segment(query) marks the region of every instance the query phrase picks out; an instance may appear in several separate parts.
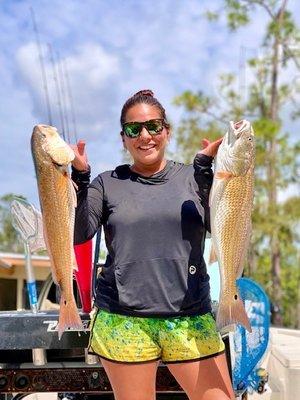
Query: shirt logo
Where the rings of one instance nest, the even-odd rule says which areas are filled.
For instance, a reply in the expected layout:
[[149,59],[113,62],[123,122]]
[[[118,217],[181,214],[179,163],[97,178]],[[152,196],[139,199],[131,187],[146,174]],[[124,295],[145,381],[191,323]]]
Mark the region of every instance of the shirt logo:
[[189,273],[193,275],[194,274],[196,273],[196,267],[192,265],[189,267]]

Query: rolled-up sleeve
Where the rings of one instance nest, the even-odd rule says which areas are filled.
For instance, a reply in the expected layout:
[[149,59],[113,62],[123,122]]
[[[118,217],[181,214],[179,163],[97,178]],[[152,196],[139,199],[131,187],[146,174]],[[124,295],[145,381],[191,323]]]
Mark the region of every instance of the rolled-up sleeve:
[[91,172],[90,170],[82,172],[72,168],[72,179],[78,187],[77,194],[77,205],[75,213],[74,240],[74,244],[80,244],[92,238],[99,228],[102,222],[103,208],[103,198],[104,196],[103,183],[100,175],[93,180],[90,185],[90,178]]
[[200,200],[205,212],[205,222],[204,220],[206,230],[210,232],[211,231],[210,224],[209,195],[213,180],[213,176],[212,165],[213,157],[212,157],[199,153],[195,156],[193,164],[194,168],[194,177],[196,182],[198,186]]

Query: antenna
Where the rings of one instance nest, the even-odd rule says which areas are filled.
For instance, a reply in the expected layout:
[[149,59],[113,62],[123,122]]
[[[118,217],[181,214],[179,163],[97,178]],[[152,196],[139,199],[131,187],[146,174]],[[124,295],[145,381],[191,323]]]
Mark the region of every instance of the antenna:
[[52,126],[52,117],[50,105],[49,94],[46,74],[45,67],[42,54],[42,50],[39,36],[39,32],[37,27],[35,15],[34,11],[32,7],[30,7],[30,9],[35,37],[38,50],[38,53],[41,70],[42,76],[43,87],[45,94],[45,99],[48,118],[48,124]]
[[241,105],[242,109],[246,104],[246,53],[247,49],[246,47],[241,45],[240,47],[239,56],[239,92]]
[[62,63],[65,75],[66,86],[68,99],[69,101],[71,114],[71,118],[73,126],[73,130],[75,138],[75,142],[77,143],[77,129],[75,116],[74,107],[73,97],[72,93],[71,88],[69,77],[67,62],[66,61]]
[[62,97],[62,106],[63,114],[65,122],[67,138],[68,138],[68,142],[70,143],[70,138],[69,125],[67,111],[67,100],[65,86],[64,76],[62,66],[62,64],[59,53],[57,51],[57,57],[58,75],[61,89]]
[[49,51],[51,64],[52,65],[53,77],[55,85],[57,100],[57,101],[59,112],[60,122],[61,124],[62,134],[65,141],[65,130],[63,112],[62,106],[61,95],[59,85],[57,72],[56,70],[54,58],[53,51],[51,44],[48,44]]

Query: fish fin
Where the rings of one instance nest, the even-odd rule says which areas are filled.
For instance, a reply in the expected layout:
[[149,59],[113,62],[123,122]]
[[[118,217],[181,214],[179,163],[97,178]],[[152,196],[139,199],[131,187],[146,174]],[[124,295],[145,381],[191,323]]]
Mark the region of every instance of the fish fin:
[[212,186],[212,187],[209,194],[209,201],[208,201],[210,209],[212,207],[213,199],[213,192],[214,186]]
[[211,241],[211,245],[209,259],[209,264],[212,264],[218,261],[216,252],[212,242]]
[[70,180],[71,185],[70,186],[72,201],[73,204],[72,205],[75,209],[77,206],[77,196],[76,192],[78,189],[78,187],[74,181],[68,176],[68,177]]
[[240,256],[240,261],[237,266],[236,275],[236,279],[240,278],[242,275],[244,269],[244,265],[246,261],[246,256],[249,249],[249,245],[251,234],[252,228],[252,224],[251,220],[250,220],[247,226],[246,232],[245,235],[245,244]]
[[236,279],[237,279],[241,278],[244,270],[244,263],[243,263],[238,267],[236,275]]
[[76,191],[78,191],[78,185],[71,179],[72,184]]
[[70,207],[70,220],[69,218],[70,224],[70,236],[72,239],[70,242],[72,258],[72,266],[73,270],[78,271],[78,266],[76,257],[73,244],[74,233],[75,213],[75,209],[77,206],[77,197],[75,189],[75,185],[77,188],[77,185],[73,182],[71,178],[69,178],[70,180],[70,187],[71,195],[72,207]]
[[54,260],[52,255],[51,250],[48,239],[46,228],[44,221],[43,219],[43,234],[44,240],[49,258],[50,258],[51,270],[52,278],[54,283],[57,284],[58,284],[58,279],[56,274],[56,270]]
[[224,327],[232,324],[237,323],[245,327],[250,334],[252,331],[250,324],[250,322],[245,310],[244,305],[241,299],[237,293],[233,298],[231,302],[228,302],[221,298],[218,309],[217,316],[217,326],[219,330]]
[[67,302],[62,293],[60,303],[60,310],[58,328],[58,336],[60,341],[62,335],[64,331],[69,329],[84,330],[84,329],[76,304],[74,300],[71,300]]
[[74,249],[73,249],[72,253],[73,263],[73,270],[78,271],[78,265]]
[[215,175],[216,179],[226,179],[224,180],[232,178],[234,176],[231,172],[225,171],[217,171]]

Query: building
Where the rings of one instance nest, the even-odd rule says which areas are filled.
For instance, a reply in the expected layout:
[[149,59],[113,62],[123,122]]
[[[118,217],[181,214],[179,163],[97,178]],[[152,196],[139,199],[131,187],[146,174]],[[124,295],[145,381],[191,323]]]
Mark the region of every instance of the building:
[[[26,260],[24,254],[6,253],[0,251],[0,311],[30,309],[29,304],[26,285],[26,270],[25,266]],[[32,255],[31,258],[34,274],[36,281],[38,294],[43,284],[51,274],[49,256],[44,256]]]

